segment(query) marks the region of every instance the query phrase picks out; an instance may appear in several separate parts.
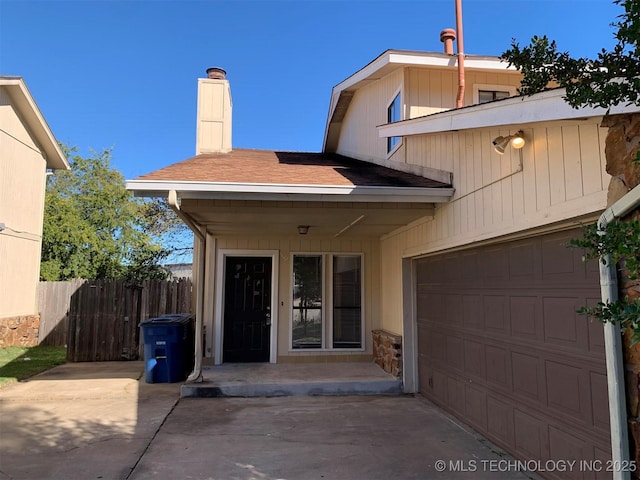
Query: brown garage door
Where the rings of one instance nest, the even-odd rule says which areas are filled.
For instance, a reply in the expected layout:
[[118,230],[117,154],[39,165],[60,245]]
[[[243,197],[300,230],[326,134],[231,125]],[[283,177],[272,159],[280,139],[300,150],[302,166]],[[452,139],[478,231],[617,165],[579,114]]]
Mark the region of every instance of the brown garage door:
[[[518,458],[529,460],[602,460],[610,459],[610,445],[603,329],[601,325],[575,313],[580,306],[597,303],[600,294],[596,262],[583,264],[580,250],[565,247],[569,240],[581,232],[573,230],[417,260],[417,311],[420,390],[422,394],[454,415]],[[556,472],[544,476],[564,478],[577,474]]]

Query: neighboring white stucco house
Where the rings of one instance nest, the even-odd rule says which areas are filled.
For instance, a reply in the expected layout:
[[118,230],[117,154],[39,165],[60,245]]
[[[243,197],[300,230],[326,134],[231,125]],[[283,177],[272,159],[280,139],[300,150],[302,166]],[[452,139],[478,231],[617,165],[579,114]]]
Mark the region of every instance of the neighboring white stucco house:
[[70,168],[68,162],[22,78],[16,77],[0,76],[0,344],[37,344],[39,319],[37,308],[37,292],[40,266],[46,174],[47,170]]

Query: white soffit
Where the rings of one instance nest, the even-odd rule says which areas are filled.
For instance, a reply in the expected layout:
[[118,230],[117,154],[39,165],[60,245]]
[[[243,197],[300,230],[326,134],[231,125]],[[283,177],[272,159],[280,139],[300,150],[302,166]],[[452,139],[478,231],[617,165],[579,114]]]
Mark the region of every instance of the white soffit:
[[[573,108],[562,98],[565,93],[565,89],[555,89],[531,96],[513,97],[503,100],[440,112],[423,117],[377,126],[379,137],[407,136],[479,128],[509,126],[516,127],[530,123],[566,120],[603,116],[607,113],[607,109],[598,107]],[[640,111],[640,106],[630,105],[618,105],[609,109],[609,114],[631,113]]]
[[[367,65],[337,85],[333,89],[334,94],[340,91],[353,88],[361,82],[375,80],[381,78],[392,70],[401,67],[417,66],[443,68],[452,68],[457,66],[457,55],[447,55],[443,53],[387,50]],[[504,70],[517,71],[514,67],[510,67],[498,57],[486,56],[475,56],[465,55],[465,68],[469,70]]]
[[130,180],[126,182],[126,189],[133,191],[136,196],[145,197],[166,197],[171,189],[177,191],[180,198],[189,199],[225,199],[274,201],[272,200],[301,201],[366,202],[397,203],[407,202],[426,203],[445,203],[449,201],[456,190],[452,188],[421,187],[343,186],[321,185],[250,184],[211,182],[178,182],[151,180]]

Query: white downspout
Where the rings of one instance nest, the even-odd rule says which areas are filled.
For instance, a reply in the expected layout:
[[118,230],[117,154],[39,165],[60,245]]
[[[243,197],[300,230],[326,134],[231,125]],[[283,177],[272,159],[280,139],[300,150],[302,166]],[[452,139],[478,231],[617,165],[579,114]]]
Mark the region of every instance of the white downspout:
[[203,319],[204,307],[205,264],[206,244],[206,238],[199,225],[187,214],[181,210],[176,190],[170,190],[168,196],[168,204],[173,210],[193,232],[199,242],[197,263],[196,306],[195,337],[194,366],[193,370],[186,380],[188,382],[202,381],[202,359],[203,355],[202,346]]
[[[628,431],[624,377],[622,336],[619,325],[605,322],[604,329],[606,362],[611,434],[612,460],[614,465],[628,465],[629,457]],[[640,184],[603,212],[597,223],[598,235],[604,235],[607,225],[613,221],[622,217],[640,205]],[[602,303],[613,302],[618,299],[618,290],[616,265],[612,263],[609,255],[604,255],[599,260],[601,295]],[[631,479],[629,469],[615,468],[613,472],[613,480],[626,480]]]

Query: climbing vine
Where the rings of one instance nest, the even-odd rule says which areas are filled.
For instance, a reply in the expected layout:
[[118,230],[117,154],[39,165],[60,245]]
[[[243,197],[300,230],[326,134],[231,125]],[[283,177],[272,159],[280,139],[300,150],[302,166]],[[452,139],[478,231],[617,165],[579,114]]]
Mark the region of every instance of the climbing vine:
[[[604,262],[603,256],[609,255],[610,261],[621,266],[623,274],[631,281],[637,281],[640,277],[640,223],[637,219],[628,222],[616,221],[610,223],[603,232],[598,233],[596,224],[586,226],[583,230],[583,238],[570,240],[570,246],[586,249],[582,260],[587,260],[597,258]],[[603,323],[610,323],[619,324],[623,331],[629,329],[632,335],[631,339],[632,345],[640,341],[640,298],[631,299],[626,296],[612,302],[599,302],[595,307],[582,307],[578,313],[594,318]]]

